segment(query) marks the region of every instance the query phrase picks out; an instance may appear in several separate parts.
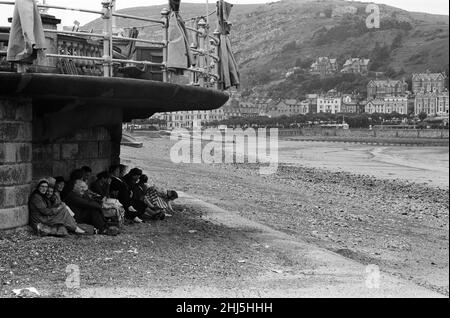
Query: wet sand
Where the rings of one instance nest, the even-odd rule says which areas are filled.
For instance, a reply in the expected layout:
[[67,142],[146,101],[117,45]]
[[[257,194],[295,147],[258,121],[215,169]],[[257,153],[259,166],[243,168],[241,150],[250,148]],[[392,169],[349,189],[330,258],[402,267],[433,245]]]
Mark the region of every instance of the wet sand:
[[290,141],[279,141],[279,162],[299,166],[303,166],[326,169],[332,171],[340,171],[373,176],[379,178],[392,180],[396,179],[403,180],[435,186],[449,188],[449,147],[422,147],[390,146],[379,146],[337,143]]

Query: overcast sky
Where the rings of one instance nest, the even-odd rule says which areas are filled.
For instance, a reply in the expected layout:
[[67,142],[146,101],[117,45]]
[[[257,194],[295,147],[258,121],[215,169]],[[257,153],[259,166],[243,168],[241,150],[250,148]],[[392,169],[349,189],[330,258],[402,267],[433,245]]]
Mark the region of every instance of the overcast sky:
[[[390,5],[410,11],[415,11],[449,15],[449,5],[448,0],[376,0],[375,3],[382,3]],[[97,10],[101,10],[101,0],[47,0],[48,5],[49,4],[79,8],[87,8]],[[72,25],[75,19],[81,22],[82,25],[92,20],[96,15],[87,14],[83,14],[75,12],[66,12],[59,10],[53,10],[49,12],[55,15],[63,20],[62,25]],[[121,9],[129,7],[144,6],[163,4],[169,2],[166,0],[116,0],[117,8]],[[0,5],[0,25],[8,25],[7,18],[12,16],[12,6]],[[275,0],[271,1],[265,0],[228,0],[228,2],[235,4],[262,3],[275,2]],[[206,0],[182,0],[182,2],[191,3],[206,3]],[[211,8],[216,0],[209,0]]]

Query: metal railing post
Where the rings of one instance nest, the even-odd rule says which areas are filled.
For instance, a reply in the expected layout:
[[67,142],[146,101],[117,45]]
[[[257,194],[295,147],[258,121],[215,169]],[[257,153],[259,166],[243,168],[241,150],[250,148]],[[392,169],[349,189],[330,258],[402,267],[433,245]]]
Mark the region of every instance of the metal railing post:
[[[195,73],[196,72],[191,71],[190,74],[190,85],[194,85],[194,87],[197,83],[197,77]],[[193,59],[191,67],[192,70],[197,64],[198,62],[198,55],[197,53],[193,51],[192,55]],[[197,49],[197,45],[196,47],[195,43],[192,43],[190,47],[192,52],[193,48],[195,50]],[[193,36],[197,38],[195,40],[197,44],[198,42],[198,38],[196,33]]]
[[162,20],[164,22],[163,27],[164,28],[163,33],[163,44],[164,42],[163,51],[163,59],[162,63],[164,64],[163,69],[163,82],[167,82],[169,81],[168,76],[167,64],[168,58],[168,35],[169,21],[169,17],[170,11],[165,8],[161,10]]
[[[215,65],[215,73],[217,76],[216,82],[215,84],[215,88],[219,90],[220,88],[221,90],[221,83],[220,64],[221,63],[220,56],[220,50],[219,52],[220,46],[220,42],[218,42],[214,41],[215,53],[218,59],[218,61],[214,61]],[[220,39],[220,32],[217,28],[213,33],[215,37]]]
[[[207,64],[206,66],[205,64],[206,59],[206,55],[204,55],[206,52],[205,38],[206,36],[206,23],[204,19],[200,19],[198,23],[199,29],[197,29],[201,32],[199,35],[199,47],[201,52],[203,52],[203,57],[200,53],[199,57],[198,66],[202,71],[206,71]],[[199,85],[202,87],[206,86],[205,85],[205,79],[204,75],[199,75]]]
[[103,9],[103,13],[102,17],[103,21],[103,36],[104,34],[103,43],[103,77],[111,77],[112,55],[112,19],[111,4],[108,0],[102,3]]

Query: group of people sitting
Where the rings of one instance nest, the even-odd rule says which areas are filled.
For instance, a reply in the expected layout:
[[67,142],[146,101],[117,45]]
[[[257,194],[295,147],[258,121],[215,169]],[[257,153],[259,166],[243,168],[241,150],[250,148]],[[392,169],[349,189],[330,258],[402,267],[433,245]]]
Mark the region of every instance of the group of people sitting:
[[128,174],[126,165],[113,165],[109,169],[98,174],[95,181],[92,181],[92,168],[85,166],[72,172],[68,181],[61,177],[42,179],[30,196],[29,200],[30,224],[37,233],[42,236],[51,236],[64,237],[71,233],[80,235],[91,234],[118,235],[125,222],[141,223],[152,220],[163,220],[174,212],[171,202],[179,197],[177,192],[164,190],[148,184],[149,178],[138,168],[131,169]]

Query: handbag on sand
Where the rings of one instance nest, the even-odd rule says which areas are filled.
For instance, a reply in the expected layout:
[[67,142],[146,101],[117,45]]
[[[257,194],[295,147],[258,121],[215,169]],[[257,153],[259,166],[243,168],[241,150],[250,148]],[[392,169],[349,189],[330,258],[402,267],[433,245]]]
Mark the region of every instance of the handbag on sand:
[[120,202],[116,199],[107,198],[109,199],[103,199],[102,210],[104,215],[107,220],[107,223],[111,226],[116,226],[120,228],[124,225],[125,217],[125,210]]

